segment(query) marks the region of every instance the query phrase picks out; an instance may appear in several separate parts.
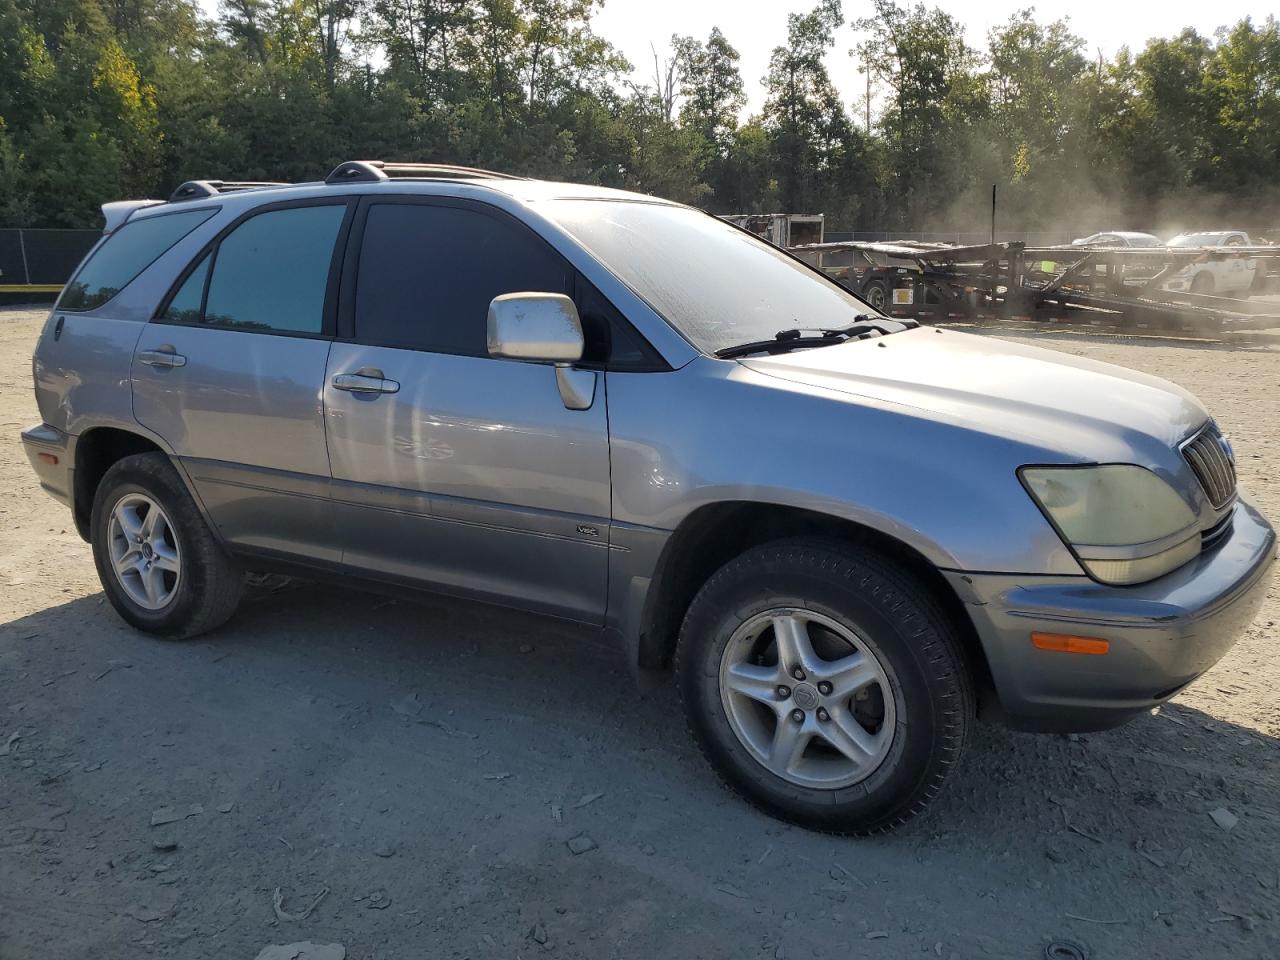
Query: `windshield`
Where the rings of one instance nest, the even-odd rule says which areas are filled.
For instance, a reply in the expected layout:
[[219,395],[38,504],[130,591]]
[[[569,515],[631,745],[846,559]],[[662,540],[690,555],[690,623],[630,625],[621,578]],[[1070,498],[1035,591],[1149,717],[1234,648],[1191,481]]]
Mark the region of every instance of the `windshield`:
[[587,200],[557,200],[542,208],[695,345],[709,353],[749,341],[767,340],[784,328],[833,329],[849,326],[871,308],[835,283],[826,281],[776,248],[709,215],[687,208],[639,202]]
[[1175,247],[1196,246],[1217,246],[1221,235],[1207,234],[1185,234],[1172,238],[1167,245]]

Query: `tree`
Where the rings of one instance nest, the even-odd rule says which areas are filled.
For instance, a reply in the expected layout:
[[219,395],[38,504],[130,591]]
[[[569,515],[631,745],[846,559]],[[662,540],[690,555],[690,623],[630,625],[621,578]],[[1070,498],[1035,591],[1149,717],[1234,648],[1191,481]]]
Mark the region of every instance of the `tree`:
[[807,14],[789,14],[788,19],[788,43],[773,50],[764,83],[768,94],[763,117],[764,125],[772,134],[782,200],[788,211],[795,212],[806,206],[808,191],[814,172],[822,167],[825,149],[841,137],[848,122],[823,60],[825,53],[835,44],[835,32],[843,23],[840,0],[821,0],[820,5]]
[[1070,32],[1066,21],[1058,20],[1046,26],[1035,22],[1029,9],[1012,16],[1005,26],[992,31],[990,38],[990,79],[992,122],[1007,152],[1005,159],[1009,166],[1008,179],[1015,181],[1034,176],[1036,165],[1043,161],[1051,163],[1060,157],[1070,114],[1068,106],[1075,97],[1077,82],[1088,66],[1083,54],[1084,41]]
[[980,140],[971,136],[970,127],[986,117],[988,104],[986,80],[978,74],[979,55],[965,43],[963,26],[946,12],[918,5],[910,9],[899,7],[893,0],[873,0],[875,16],[857,21],[854,27],[870,35],[856,52],[890,92],[890,105],[880,119],[880,131],[885,140],[891,169],[890,190],[900,225],[933,217],[958,194],[972,190],[973,182],[965,177],[974,144]]
[[1213,55],[1205,67],[1204,102],[1216,128],[1212,152],[1201,158],[1196,179],[1245,198],[1253,191],[1277,184],[1277,170],[1280,166],[1280,24],[1270,15],[1259,28],[1247,18],[1229,29],[1221,28]]
[[887,99],[873,130],[855,127],[824,66],[844,21],[839,0],[816,0],[814,9],[788,17],[786,41],[771,52],[762,113],[742,120],[745,97],[737,52],[719,28],[704,39],[674,35],[670,60],[657,57],[649,84],[623,81],[631,66],[592,27],[601,0],[221,0],[217,19],[203,13],[203,0],[0,0],[0,225],[88,226],[100,223],[99,204],[124,196],[165,196],[185,178],[312,180],[351,156],[450,161],[650,191],[721,212],[825,212],[832,229],[970,229],[986,221],[991,183],[1001,184],[1001,223],[1010,227],[1090,230],[1120,224],[1156,228],[1167,211],[1179,227],[1226,221],[1256,230],[1274,226],[1280,194],[1280,31],[1274,18],[1246,20],[1208,35],[1188,30],[1095,61],[1065,21],[1043,22],[1024,10],[993,30],[982,54],[966,45],[961,24],[941,10],[875,0],[871,16],[853,24],[861,33],[858,52]]
[[689,36],[672,36],[672,45],[679,76],[679,92],[683,100],[680,112],[681,125],[696,129],[721,158],[727,153],[730,140],[738,125],[738,115],[746,102],[744,85],[738,66],[740,54],[727,40],[718,27],[713,27],[705,44]]

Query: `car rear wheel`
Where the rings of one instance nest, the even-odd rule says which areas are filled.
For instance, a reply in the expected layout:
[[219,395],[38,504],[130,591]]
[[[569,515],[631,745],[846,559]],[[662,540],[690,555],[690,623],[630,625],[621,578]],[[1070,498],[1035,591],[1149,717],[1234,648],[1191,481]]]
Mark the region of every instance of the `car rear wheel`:
[[819,830],[866,835],[893,828],[925,808],[960,758],[974,711],[972,684],[951,625],[924,587],[910,574],[870,551],[832,540],[790,540],[758,546],[730,562],[707,582],[688,609],[677,646],[677,680],[690,727],[705,756],[730,787],[775,816]]
[[91,516],[92,542],[95,562],[105,594],[121,617],[134,627],[172,639],[191,637],[219,626],[233,614],[240,597],[244,573],[215,540],[169,459],[159,452],[124,457],[107,471],[97,489]]

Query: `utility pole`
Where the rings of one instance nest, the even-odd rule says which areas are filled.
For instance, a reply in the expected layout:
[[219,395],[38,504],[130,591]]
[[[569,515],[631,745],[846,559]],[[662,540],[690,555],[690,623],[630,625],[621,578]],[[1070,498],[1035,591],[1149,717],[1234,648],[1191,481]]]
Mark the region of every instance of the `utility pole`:
[[992,184],[991,226],[990,239],[991,244],[995,244],[996,210],[997,184]]

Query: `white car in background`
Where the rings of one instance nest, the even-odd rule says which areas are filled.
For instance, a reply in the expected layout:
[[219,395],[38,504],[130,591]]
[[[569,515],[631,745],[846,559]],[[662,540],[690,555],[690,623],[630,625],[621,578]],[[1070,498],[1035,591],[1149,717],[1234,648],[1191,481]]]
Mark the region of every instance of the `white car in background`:
[[[1254,258],[1238,255],[1208,259],[1188,265],[1165,284],[1165,289],[1171,291],[1188,291],[1200,294],[1233,295],[1247,296],[1254,284],[1257,263]],[[1247,247],[1253,244],[1248,234],[1242,231],[1204,231],[1179,234],[1168,242],[1168,247],[1183,248],[1220,248]]]

